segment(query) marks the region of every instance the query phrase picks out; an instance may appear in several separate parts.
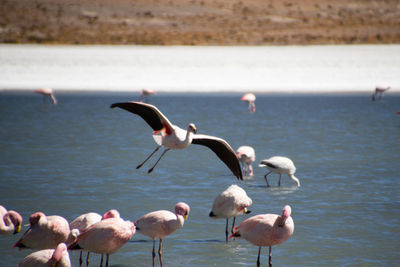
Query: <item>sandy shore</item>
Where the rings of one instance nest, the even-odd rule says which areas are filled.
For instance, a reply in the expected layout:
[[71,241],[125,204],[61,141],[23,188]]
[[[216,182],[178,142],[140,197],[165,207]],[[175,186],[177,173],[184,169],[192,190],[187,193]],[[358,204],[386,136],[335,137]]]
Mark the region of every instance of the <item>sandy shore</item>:
[[277,45],[300,44],[349,44],[372,43],[377,44],[400,43],[400,2],[396,0],[344,0],[330,1],[308,0],[168,0],[80,0],[62,1],[40,0],[0,0],[0,43],[92,44],[141,44],[164,45]]

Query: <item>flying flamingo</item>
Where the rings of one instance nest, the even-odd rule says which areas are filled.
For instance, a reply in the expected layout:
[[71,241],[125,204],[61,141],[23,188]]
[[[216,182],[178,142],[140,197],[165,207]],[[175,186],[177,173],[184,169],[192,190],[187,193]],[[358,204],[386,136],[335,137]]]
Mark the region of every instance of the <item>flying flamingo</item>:
[[245,176],[247,173],[247,169],[249,172],[249,176],[252,176],[253,174],[253,169],[251,165],[251,163],[255,161],[256,157],[255,158],[255,153],[254,149],[250,146],[242,146],[238,148],[236,152],[239,160],[242,163],[243,167],[243,171]]
[[239,226],[235,228],[233,233],[230,238],[236,237],[243,238],[254,245],[259,247],[257,262],[257,266],[260,266],[260,257],[261,247],[265,246],[269,246],[269,266],[272,267],[272,261],[271,254],[272,246],[280,244],[286,241],[294,232],[294,223],[292,218],[290,217],[291,213],[291,207],[287,204],[284,208],[281,216],[274,214],[262,214],[251,217],[242,222]]
[[235,222],[236,216],[243,214],[248,214],[251,212],[247,208],[252,204],[252,200],[247,195],[244,189],[236,185],[232,185],[229,187],[219,195],[215,199],[213,204],[212,209],[209,215],[212,218],[226,218],[226,228],[225,232],[226,236],[226,242],[228,242],[228,224],[229,218],[233,217],[232,229],[231,232],[233,233]]
[[153,242],[152,259],[153,263],[153,267],[155,266],[155,245],[156,239],[159,239],[159,248],[158,252],[160,264],[161,267],[163,266],[162,261],[162,239],[167,236],[174,232],[174,231],[183,227],[184,223],[188,216],[190,211],[190,207],[186,203],[180,202],[175,205],[175,213],[166,210],[162,210],[151,212],[145,215],[138,219],[135,223],[137,231],[142,234],[152,238]]
[[275,156],[268,159],[265,159],[260,162],[259,167],[267,167],[270,171],[264,177],[266,181],[267,185],[268,188],[269,186],[269,182],[268,184],[267,176],[272,172],[276,173],[280,175],[278,185],[279,187],[281,183],[281,178],[282,174],[287,174],[292,180],[296,182],[297,186],[300,187],[300,182],[298,178],[294,176],[294,174],[296,170],[296,168],[292,160],[286,157],[276,156]]
[[[107,255],[106,260],[106,266],[108,266],[109,260],[109,256],[119,250],[122,246],[128,242],[135,233],[135,225],[130,221],[126,221],[122,219],[118,216],[119,217],[111,217],[100,221],[92,225],[77,236],[75,240],[72,244],[68,246],[68,249],[74,250],[75,249],[82,249],[90,252]],[[102,266],[103,260],[102,256],[100,265]]]
[[17,267],[46,267],[50,266],[65,267],[71,267],[71,265],[68,250],[67,252],[67,247],[65,243],[61,243],[57,245],[56,249],[46,249],[37,251],[32,253],[27,256],[19,263]]
[[57,104],[57,101],[55,97],[52,89],[50,88],[40,88],[42,89],[34,90],[35,93],[42,94],[43,96],[44,102],[46,97],[50,97],[52,99],[53,103],[53,104]]
[[391,87],[389,86],[376,86],[374,93],[372,96],[372,101],[375,101],[376,96],[379,95],[379,99],[381,99],[383,95],[384,92],[388,91]]
[[22,223],[23,220],[21,215],[17,212],[12,210],[8,211],[4,207],[0,205],[0,235],[7,235],[12,233],[15,234],[20,232]]
[[59,243],[67,243],[71,241],[70,230],[67,220],[60,216],[55,215],[53,216],[47,216],[41,212],[36,212],[31,215],[29,219],[30,223],[30,227],[24,234],[16,243],[13,248],[17,247],[21,249],[23,248],[38,249],[52,249],[56,248]]
[[256,111],[255,103],[256,97],[253,93],[245,93],[241,98],[241,100],[247,102],[248,104],[248,110],[253,113]]
[[[153,129],[153,138],[158,145],[154,151],[140,164],[136,168],[140,168],[146,161],[150,159],[153,154],[158,151],[160,147],[165,147],[165,149],[154,165],[148,171],[148,173],[152,172],[157,164],[167,151],[171,149],[182,149],[186,148],[191,144],[203,145],[209,147],[228,167],[238,179],[243,180],[240,164],[233,149],[231,147],[226,141],[220,138],[212,136],[196,134],[196,128],[194,124],[190,123],[186,131],[171,123],[166,116],[159,111],[157,107],[149,104],[138,102],[125,102],[123,103],[116,103],[111,105],[111,108],[118,107],[138,115],[142,117]],[[161,135],[156,134],[161,132]]]
[[142,89],[141,91],[140,100],[138,101],[142,102],[144,99],[148,98],[148,96],[157,94],[156,90],[152,89]]

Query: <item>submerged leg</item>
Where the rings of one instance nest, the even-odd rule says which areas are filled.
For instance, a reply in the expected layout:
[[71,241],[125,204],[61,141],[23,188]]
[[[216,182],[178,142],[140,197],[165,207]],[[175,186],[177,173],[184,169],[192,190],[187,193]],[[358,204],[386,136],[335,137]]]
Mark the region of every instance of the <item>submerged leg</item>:
[[269,267],[272,267],[272,261],[271,252],[272,248],[270,245],[269,250]]
[[158,252],[159,256],[160,266],[161,267],[163,266],[162,261],[162,239],[160,239],[159,244],[159,248]]
[[278,183],[278,186],[282,185],[281,184],[281,175],[282,177],[281,173],[280,175]]
[[109,254],[107,254],[106,257],[106,267],[108,267],[109,259]]
[[257,262],[257,267],[261,266],[260,265],[260,259],[261,245],[259,248]]
[[79,267],[83,266],[82,265],[82,261],[83,263],[82,258],[82,253],[83,253],[81,249],[80,254],[79,263]]
[[89,255],[90,257],[90,252],[87,252],[86,262],[86,266],[88,267],[90,262]]
[[269,186],[269,182],[268,184],[267,176],[272,172],[268,172],[264,177],[266,181],[267,185],[268,188]]
[[152,258],[153,267],[155,266],[155,255],[156,257],[155,250],[155,240],[154,238],[153,243]]
[[232,235],[233,234],[234,224],[235,226],[235,221],[236,217],[234,215],[233,220],[231,231]]
[[166,148],[168,149],[165,149],[159,158],[153,166],[153,167],[148,170],[148,173],[151,173],[160,160],[164,155],[166,152],[170,150],[170,148]]
[[146,162],[151,158],[153,154],[157,152],[161,146],[157,146],[155,150],[140,164],[135,168],[138,169]]
[[101,258],[100,267],[103,266],[103,254],[101,254]]

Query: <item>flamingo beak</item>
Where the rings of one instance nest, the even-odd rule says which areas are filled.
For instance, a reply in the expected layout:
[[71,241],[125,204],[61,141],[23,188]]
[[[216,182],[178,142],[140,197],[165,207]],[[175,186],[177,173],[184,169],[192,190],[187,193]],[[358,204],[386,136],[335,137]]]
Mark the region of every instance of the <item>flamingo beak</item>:
[[246,208],[244,208],[244,214],[248,214],[252,212]]
[[13,234],[16,234],[20,232],[21,228],[21,224],[18,224],[15,229]]
[[183,216],[185,221],[187,220],[188,216],[188,214],[186,214]]

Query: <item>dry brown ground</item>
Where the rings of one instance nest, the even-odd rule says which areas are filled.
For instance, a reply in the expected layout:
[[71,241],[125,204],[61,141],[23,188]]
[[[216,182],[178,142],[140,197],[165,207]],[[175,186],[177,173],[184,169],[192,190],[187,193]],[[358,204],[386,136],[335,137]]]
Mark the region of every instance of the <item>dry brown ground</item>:
[[333,1],[309,0],[143,0],[15,0],[0,0],[0,43],[111,44],[195,45],[232,45],[323,44],[376,43],[400,43],[400,0],[337,0]]

